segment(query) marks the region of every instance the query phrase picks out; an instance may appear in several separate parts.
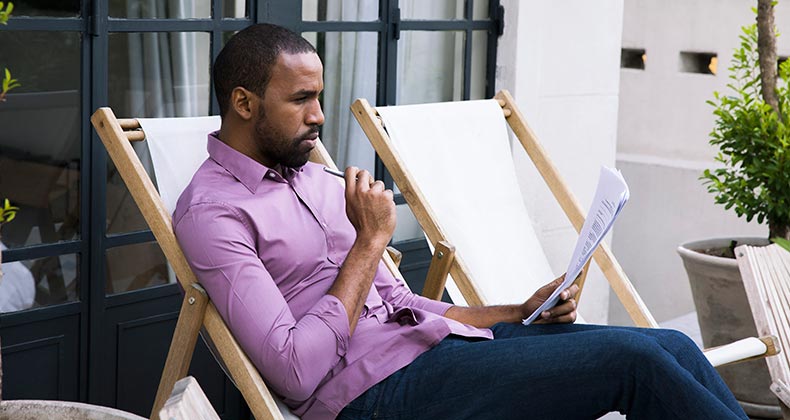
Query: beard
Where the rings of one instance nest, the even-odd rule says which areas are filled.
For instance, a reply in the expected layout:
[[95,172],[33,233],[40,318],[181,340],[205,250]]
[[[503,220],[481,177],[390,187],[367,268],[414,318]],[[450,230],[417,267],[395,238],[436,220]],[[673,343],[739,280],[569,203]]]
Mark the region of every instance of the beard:
[[303,142],[319,132],[319,125],[312,126],[304,132],[292,138],[285,135],[277,128],[271,125],[261,111],[258,122],[255,127],[255,133],[259,151],[271,161],[284,167],[295,168],[299,168],[305,165],[309,159],[310,153],[313,147],[307,147]]

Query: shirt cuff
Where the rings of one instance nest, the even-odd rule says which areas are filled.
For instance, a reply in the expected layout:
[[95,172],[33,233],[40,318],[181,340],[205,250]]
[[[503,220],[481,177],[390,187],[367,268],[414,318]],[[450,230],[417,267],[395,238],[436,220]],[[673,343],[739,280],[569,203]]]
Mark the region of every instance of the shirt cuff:
[[336,337],[337,347],[336,351],[338,356],[342,357],[346,354],[349,340],[350,340],[350,329],[347,311],[341,301],[334,295],[327,294],[319,300],[310,312],[316,316],[329,327]]
[[446,313],[449,308],[453,306],[452,304],[440,301],[424,298],[421,310],[422,309],[442,316]]

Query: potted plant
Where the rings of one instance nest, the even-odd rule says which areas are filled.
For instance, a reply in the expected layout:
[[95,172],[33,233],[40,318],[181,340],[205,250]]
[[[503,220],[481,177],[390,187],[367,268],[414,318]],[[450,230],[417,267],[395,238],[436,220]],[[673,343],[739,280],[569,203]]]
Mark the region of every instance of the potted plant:
[[[763,245],[770,243],[769,238],[790,239],[790,110],[790,64],[786,61],[780,65],[777,84],[777,65],[772,0],[759,0],[757,12],[757,23],[742,28],[740,47],[736,48],[729,71],[728,96],[715,91],[714,99],[707,102],[714,107],[715,125],[710,135],[710,143],[720,149],[716,159],[721,165],[718,169],[705,170],[701,177],[717,203],[734,210],[738,216],[768,224],[768,236],[761,238],[723,238],[685,243],[678,249],[689,277],[704,345],[712,347],[757,334],[733,251],[736,245],[744,243]],[[775,398],[769,390],[770,380],[764,360],[720,368],[719,372],[749,415],[768,418],[782,418]]]

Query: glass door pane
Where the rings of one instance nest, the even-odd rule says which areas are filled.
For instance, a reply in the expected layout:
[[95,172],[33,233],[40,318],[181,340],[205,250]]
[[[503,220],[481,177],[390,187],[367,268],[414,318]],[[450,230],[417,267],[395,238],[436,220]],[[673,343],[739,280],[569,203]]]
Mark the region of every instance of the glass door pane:
[[117,18],[126,18],[130,19],[141,18],[166,18],[173,19],[196,18],[210,18],[211,4],[210,0],[177,1],[147,0],[109,0],[109,16]]
[[451,20],[464,18],[464,1],[460,0],[400,0],[401,15],[402,19],[419,20]]
[[305,21],[376,21],[379,17],[379,5],[377,0],[302,0],[302,19]]
[[398,42],[398,79],[396,95],[398,105],[433,102],[461,100],[463,92],[464,47],[464,32],[454,31],[403,31]]
[[[209,87],[209,33],[156,32],[152,33],[110,33],[109,64],[109,103],[118,118],[131,117],[187,117],[209,115]],[[107,210],[107,231],[112,234],[145,230],[147,226],[113,164],[108,159]],[[150,176],[154,179],[147,147],[143,142],[137,142],[133,145]]]
[[0,282],[0,313],[12,312],[37,307],[79,300],[80,275],[79,270],[79,257],[76,253],[23,261],[7,262],[2,263],[3,276]]
[[75,32],[1,31],[0,39],[0,70],[6,67],[21,86],[10,91],[0,106],[0,201],[6,198],[19,208],[15,220],[3,226],[3,242],[10,248],[74,239],[79,236],[80,154],[81,125],[80,120],[80,34]]
[[[37,1],[21,0],[11,1],[14,5],[12,16],[41,17],[79,17],[81,13],[80,4],[80,0]],[[3,1],[7,4],[9,2]]]

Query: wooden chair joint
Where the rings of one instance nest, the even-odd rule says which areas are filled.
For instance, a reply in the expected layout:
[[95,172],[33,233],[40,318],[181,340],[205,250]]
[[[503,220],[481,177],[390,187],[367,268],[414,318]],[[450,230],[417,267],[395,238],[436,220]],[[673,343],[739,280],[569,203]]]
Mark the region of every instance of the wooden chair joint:
[[447,278],[454,260],[455,252],[455,247],[447,241],[439,241],[436,245],[434,252],[428,271],[422,295],[434,300],[440,300],[445,288]]
[[779,340],[776,336],[770,335],[772,336],[768,336],[758,337],[760,341],[761,341],[766,345],[767,349],[765,355],[768,356],[778,355],[781,351]]

